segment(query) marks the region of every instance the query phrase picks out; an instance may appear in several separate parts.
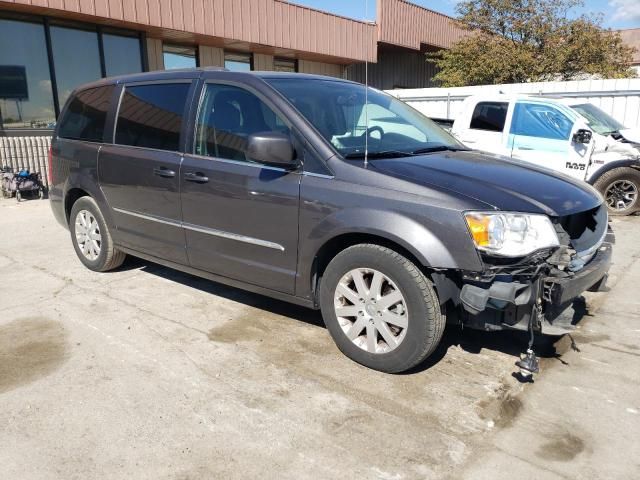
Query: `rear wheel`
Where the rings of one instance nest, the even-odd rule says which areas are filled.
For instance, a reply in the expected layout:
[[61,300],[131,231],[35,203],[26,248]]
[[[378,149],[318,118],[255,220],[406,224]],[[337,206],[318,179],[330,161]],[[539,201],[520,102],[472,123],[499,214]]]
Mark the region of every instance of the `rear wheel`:
[[328,266],[321,280],[320,303],[325,324],[340,350],[351,359],[370,368],[391,373],[397,373],[410,369],[425,360],[436,348],[444,332],[445,318],[440,307],[437,296],[430,281],[410,260],[388,248],[372,244],[361,244],[346,249],[335,257]]
[[17,202],[21,202],[22,198],[22,195],[20,190],[16,190],[16,198]]
[[614,169],[604,173],[594,184],[595,188],[601,192],[605,200],[610,215],[628,215],[636,212],[640,210],[640,200],[639,196],[640,188],[640,171],[633,168],[623,167]]
[[97,204],[91,197],[86,196],[78,199],[72,206],[69,225],[74,248],[81,262],[88,268],[92,270],[102,272],[120,267],[127,255],[115,248],[109,229]]

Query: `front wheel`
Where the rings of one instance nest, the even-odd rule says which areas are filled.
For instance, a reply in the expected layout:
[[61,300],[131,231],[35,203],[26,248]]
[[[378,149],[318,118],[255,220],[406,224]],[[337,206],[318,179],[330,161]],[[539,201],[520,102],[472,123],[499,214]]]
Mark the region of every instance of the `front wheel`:
[[640,171],[627,167],[613,169],[605,173],[594,183],[594,187],[601,192],[604,198],[610,215],[628,215],[636,212],[640,210],[640,201],[639,197],[640,187]]
[[330,262],[323,275],[320,288],[320,305],[325,323],[339,349],[351,359],[370,368],[390,373],[398,373],[409,369],[421,363],[435,350],[442,336],[446,322],[433,286],[424,273],[405,257],[388,248],[372,244],[359,244],[346,249],[340,253]]

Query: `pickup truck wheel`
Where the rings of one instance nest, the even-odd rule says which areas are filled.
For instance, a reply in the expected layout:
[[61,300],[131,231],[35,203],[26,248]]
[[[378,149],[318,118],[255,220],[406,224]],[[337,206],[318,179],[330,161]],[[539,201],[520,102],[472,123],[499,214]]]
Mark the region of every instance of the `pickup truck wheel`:
[[389,373],[398,373],[409,369],[421,363],[435,350],[442,336],[446,322],[435,291],[430,281],[410,260],[388,248],[372,244],[360,244],[346,249],[337,255],[326,268],[320,284],[320,305],[325,323],[337,346],[346,356],[367,367]]
[[127,255],[115,248],[109,229],[97,204],[91,197],[85,196],[78,199],[72,206],[69,225],[74,248],[81,262],[88,268],[94,271],[103,272],[120,267]]
[[640,187],[640,171],[632,168],[623,167],[621,168],[616,168],[604,173],[594,184],[595,188],[599,190],[605,199],[608,209],[610,215],[628,215],[640,210],[640,201],[639,197]]

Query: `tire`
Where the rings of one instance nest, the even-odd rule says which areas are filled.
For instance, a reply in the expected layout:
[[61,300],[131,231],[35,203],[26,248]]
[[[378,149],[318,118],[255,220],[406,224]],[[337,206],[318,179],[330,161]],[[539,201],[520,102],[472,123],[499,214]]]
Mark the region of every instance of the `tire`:
[[[97,204],[91,197],[85,196],[79,198],[72,206],[69,223],[72,243],[80,261],[91,270],[99,272],[104,272],[120,267],[127,255],[116,249],[109,229]],[[85,252],[82,248],[86,245]],[[93,226],[97,225],[97,231]]]
[[[356,362],[373,369],[389,373],[403,372],[423,362],[437,347],[444,331],[446,320],[432,284],[419,268],[402,255],[388,248],[373,244],[359,244],[346,249],[333,258],[322,276],[320,288],[320,305],[325,324],[339,349],[348,357]],[[383,276],[382,288],[373,287],[377,273]],[[395,298],[402,297],[402,301],[387,307],[392,293]],[[364,291],[365,303],[360,302],[358,291]],[[383,319],[393,319],[392,323],[386,323]],[[391,332],[391,343],[386,340]],[[356,283],[356,277],[364,281]],[[357,338],[350,339],[348,333]],[[375,290],[382,294],[376,296]],[[345,286],[352,291],[344,290]]]
[[594,183],[594,187],[602,194],[605,199],[609,214],[619,216],[632,214],[640,210],[640,171],[627,167],[620,167],[606,172]]

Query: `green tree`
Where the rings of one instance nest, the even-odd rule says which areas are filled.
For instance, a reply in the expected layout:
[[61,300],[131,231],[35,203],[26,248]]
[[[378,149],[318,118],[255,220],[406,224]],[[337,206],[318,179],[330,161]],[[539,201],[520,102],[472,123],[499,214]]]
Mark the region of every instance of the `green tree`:
[[633,77],[634,73],[629,67],[634,49],[624,45],[618,33],[600,28],[602,17],[585,15],[571,18],[569,14],[583,6],[582,0],[470,0],[457,4],[460,25],[469,33],[449,49],[428,55],[428,61],[435,63],[440,72],[434,78],[444,86],[456,86],[562,80],[570,80],[590,75],[596,75],[606,78],[618,78]]

